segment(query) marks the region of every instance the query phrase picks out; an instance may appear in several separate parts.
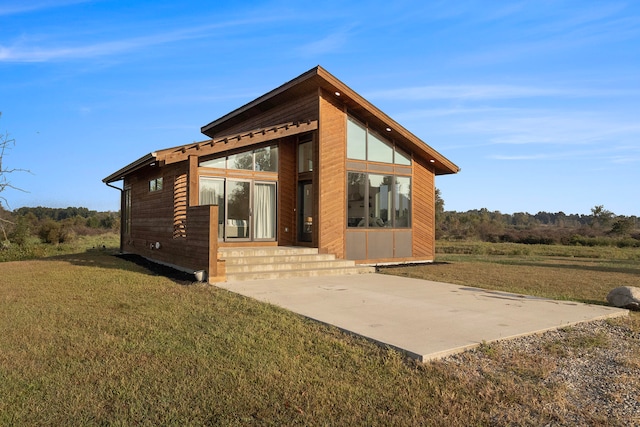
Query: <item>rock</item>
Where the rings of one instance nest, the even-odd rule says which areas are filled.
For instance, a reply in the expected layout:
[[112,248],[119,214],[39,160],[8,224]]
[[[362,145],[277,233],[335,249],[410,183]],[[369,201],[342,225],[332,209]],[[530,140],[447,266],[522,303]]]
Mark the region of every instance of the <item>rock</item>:
[[614,289],[610,291],[606,298],[609,303],[614,306],[617,307],[640,311],[640,287],[623,286]]

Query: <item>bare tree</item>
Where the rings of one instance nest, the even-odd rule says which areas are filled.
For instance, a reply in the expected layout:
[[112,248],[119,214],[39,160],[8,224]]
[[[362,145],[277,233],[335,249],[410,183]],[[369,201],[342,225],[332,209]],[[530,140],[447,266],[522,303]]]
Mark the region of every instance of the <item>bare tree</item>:
[[[9,179],[9,175],[15,172],[23,171],[28,172],[27,170],[15,168],[6,168],[3,161],[6,153],[15,145],[15,139],[11,138],[7,132],[3,134],[0,134],[0,209],[4,209],[4,205],[8,207],[8,201],[2,194],[5,190],[9,188],[21,191],[25,191],[12,185]],[[6,219],[0,218],[0,229],[6,242],[8,240],[4,224],[12,224],[12,222]]]

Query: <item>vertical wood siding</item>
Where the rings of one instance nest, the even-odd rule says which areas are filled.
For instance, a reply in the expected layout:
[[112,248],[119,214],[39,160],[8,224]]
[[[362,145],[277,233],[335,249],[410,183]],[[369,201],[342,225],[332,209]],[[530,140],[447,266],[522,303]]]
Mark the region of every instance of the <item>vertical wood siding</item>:
[[296,204],[296,193],[297,171],[296,166],[297,144],[297,137],[292,137],[284,138],[280,141],[279,150],[279,154],[278,195],[278,239],[279,245],[294,245],[296,237],[295,210]]
[[434,174],[426,163],[422,161],[414,161],[414,173],[412,181],[413,247],[413,257],[425,257],[433,259],[435,255],[435,205]]
[[339,258],[345,258],[346,202],[346,174],[345,170],[346,152],[346,117],[342,108],[333,102],[330,96],[320,96],[319,101],[320,108],[319,131],[319,228],[318,244],[320,249],[333,253]]

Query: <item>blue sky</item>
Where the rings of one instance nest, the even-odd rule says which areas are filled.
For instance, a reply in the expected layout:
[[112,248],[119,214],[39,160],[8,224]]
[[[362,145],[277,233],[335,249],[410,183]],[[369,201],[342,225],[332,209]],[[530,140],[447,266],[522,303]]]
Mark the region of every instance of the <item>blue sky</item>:
[[319,64],[462,168],[460,174],[437,177],[436,186],[441,190],[447,210],[489,209],[506,213],[543,211],[587,214],[597,204],[619,215],[640,215],[640,1],[570,1],[294,1],[162,1],[4,0],[0,5],[0,131],[9,133],[17,144],[4,157],[4,168],[28,168],[32,173],[11,173],[11,183],[27,192],[8,190],[2,193],[12,210],[22,206],[82,206],[97,210],[119,210],[119,192],[104,185],[100,179],[154,150],[207,139],[199,131],[200,127]]

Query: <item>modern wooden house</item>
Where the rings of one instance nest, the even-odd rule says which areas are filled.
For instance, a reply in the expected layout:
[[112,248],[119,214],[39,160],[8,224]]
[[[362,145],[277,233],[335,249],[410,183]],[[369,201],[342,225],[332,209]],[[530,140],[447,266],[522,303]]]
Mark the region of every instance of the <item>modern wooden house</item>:
[[[105,178],[104,183],[122,191],[121,250],[191,271],[206,270],[210,282],[225,280],[225,260],[231,247],[307,247],[340,260],[351,260],[357,264],[401,263],[433,260],[435,252],[435,175],[458,173],[458,167],[325,70],[318,66],[249,103],[202,127],[201,131],[210,139],[150,153]],[[123,180],[122,189],[111,184]]]

